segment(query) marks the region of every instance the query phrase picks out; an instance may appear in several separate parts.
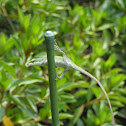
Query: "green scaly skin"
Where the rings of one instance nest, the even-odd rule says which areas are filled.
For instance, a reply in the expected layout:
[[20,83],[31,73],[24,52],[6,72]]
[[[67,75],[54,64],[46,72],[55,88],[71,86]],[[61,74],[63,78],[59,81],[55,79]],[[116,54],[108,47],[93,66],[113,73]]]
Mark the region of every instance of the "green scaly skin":
[[[100,82],[99,80],[98,80],[91,74],[78,66],[66,56],[66,54],[62,51],[61,51],[57,45],[56,43],[55,47],[55,51],[56,50],[62,54],[62,56],[55,56],[55,63],[56,67],[61,67],[65,68],[63,72],[60,77],[57,78],[60,79],[64,76],[65,72],[69,70],[70,69],[74,69],[82,73],[83,74],[88,76],[98,83],[98,84],[104,93],[107,99],[111,113],[112,119],[112,126],[114,126],[114,117],[111,104],[108,96],[104,88]],[[26,61],[26,66],[46,66],[48,65],[47,61],[47,57],[45,55],[44,57],[36,59],[32,59],[31,61],[27,62]]]

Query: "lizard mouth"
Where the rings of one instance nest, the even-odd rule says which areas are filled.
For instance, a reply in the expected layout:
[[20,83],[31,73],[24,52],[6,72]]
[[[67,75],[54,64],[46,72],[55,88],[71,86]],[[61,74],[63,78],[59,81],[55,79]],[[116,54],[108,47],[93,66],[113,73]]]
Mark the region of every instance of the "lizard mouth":
[[29,67],[29,63],[26,62],[25,65],[27,67]]
[[27,67],[31,66],[35,66],[36,62],[37,61],[33,60],[29,62],[26,62],[25,65]]
[[38,66],[32,62],[30,62],[25,64],[27,66],[25,67],[34,66]]

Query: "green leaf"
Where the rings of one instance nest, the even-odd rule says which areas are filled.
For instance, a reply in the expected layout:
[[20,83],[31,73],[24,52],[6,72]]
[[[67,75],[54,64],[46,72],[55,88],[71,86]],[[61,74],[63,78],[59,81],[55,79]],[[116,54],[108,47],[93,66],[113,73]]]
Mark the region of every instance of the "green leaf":
[[12,78],[10,78],[4,81],[1,81],[2,86],[3,85],[5,92],[7,90],[12,80]]
[[76,125],[76,123],[80,117],[84,110],[84,106],[81,106],[75,110],[74,115],[70,122],[69,126],[73,126],[75,123]]
[[49,110],[45,108],[41,108],[43,109],[40,109],[39,114],[41,118],[41,119],[45,119],[46,115],[47,116],[49,112]]
[[9,99],[10,100],[14,102],[14,103],[22,108],[25,108],[25,105],[18,97],[14,96],[7,95]]
[[121,102],[116,100],[112,100],[114,101],[111,101],[111,104],[116,107],[124,107],[124,104]]
[[78,90],[75,94],[75,96],[79,97],[87,94],[87,90],[85,89],[82,89]]
[[17,8],[18,10],[19,20],[22,25],[23,23],[23,21],[24,15],[19,7]]
[[95,67],[99,66],[99,64],[100,64],[102,59],[101,58],[97,58],[94,62],[92,66],[92,68],[97,68]]
[[72,95],[68,93],[63,93],[65,94],[61,94],[60,97],[62,100],[63,101],[67,103],[71,103],[76,102],[76,100],[73,95]]
[[13,67],[4,62],[5,61],[0,60],[0,65],[1,63],[5,70],[6,69],[15,79],[16,77],[16,73]]
[[0,36],[0,56],[4,55],[7,51],[8,52],[13,45],[13,39],[11,37],[8,39],[7,39],[5,34],[1,33]]
[[1,122],[5,114],[5,110],[1,105],[0,107],[0,122]]
[[125,8],[125,4],[124,4],[123,0],[117,0],[119,4],[120,4],[122,8]]
[[35,101],[34,103],[32,99],[29,99],[31,98],[26,96],[26,100],[27,100],[30,107],[35,113],[37,113],[37,109],[35,103]]
[[41,92],[41,97],[44,97],[46,93],[47,88],[43,86],[42,85]]
[[111,41],[111,36],[109,31],[108,30],[104,30],[103,33],[103,44],[102,48],[107,49],[108,49],[109,45]]
[[32,19],[29,30],[31,31],[29,31],[31,36],[33,33],[34,35],[38,34],[38,33],[40,29],[39,22],[40,22],[39,19],[39,17],[38,19],[35,15]]
[[96,31],[100,31],[111,28],[113,25],[114,24],[104,24],[96,29],[98,30]]
[[28,47],[30,48],[31,44],[30,46],[29,43],[27,42],[29,42],[26,36],[23,35],[25,34],[20,33],[20,35],[22,46],[25,51],[29,48]]
[[66,90],[72,90],[72,89],[77,87],[84,88],[88,88],[89,87],[89,83],[82,81],[80,81],[76,83],[70,83],[64,84],[59,90],[58,88],[58,92],[60,92]]
[[113,86],[117,88],[121,86],[122,85],[124,85],[123,81],[126,79],[126,75],[122,74],[113,74],[115,75],[111,75],[111,79],[110,79]]
[[103,93],[101,89],[102,88],[97,87],[93,87],[92,89],[96,97],[99,97],[101,93]]
[[17,38],[13,36],[12,39],[13,37],[14,43],[16,47],[19,51],[22,56],[23,51],[22,46],[19,40],[18,38],[17,40]]
[[26,31],[28,29],[30,21],[30,17],[26,16],[24,16],[23,21],[23,25]]
[[126,98],[125,97],[121,95],[112,94],[108,96],[110,97],[108,98],[111,98],[115,100],[119,101],[126,104]]
[[86,96],[88,101],[90,101],[93,96],[92,90],[89,88],[87,93]]
[[[112,124],[110,123],[104,123],[104,125],[102,126],[112,126]],[[119,126],[121,125],[117,125],[115,126]]]
[[126,95],[126,88],[123,89],[119,88],[114,88],[113,91],[120,93],[118,94]]
[[84,126],[84,124],[82,120],[80,118],[77,122],[77,125],[75,126]]
[[14,87],[18,85],[19,86],[23,85],[27,85],[41,82],[43,80],[37,79],[21,79],[19,80],[15,80],[11,83],[9,88],[10,88]]
[[59,115],[59,119],[69,119],[73,117],[73,115],[66,113],[60,113]]
[[[37,117],[38,119],[38,117],[37,113],[36,113],[30,109],[30,108],[25,106],[25,108],[21,108],[22,112],[26,114],[24,115],[27,115],[30,120],[34,119],[34,121]],[[34,115],[34,116],[33,117],[33,115]]]
[[0,56],[2,56],[5,52],[4,53],[5,49],[6,43],[7,42],[5,34],[1,33],[3,34],[0,34]]
[[115,63],[117,58],[115,57],[118,57],[114,54],[112,54],[108,59],[106,63],[105,64],[106,68],[111,68]]

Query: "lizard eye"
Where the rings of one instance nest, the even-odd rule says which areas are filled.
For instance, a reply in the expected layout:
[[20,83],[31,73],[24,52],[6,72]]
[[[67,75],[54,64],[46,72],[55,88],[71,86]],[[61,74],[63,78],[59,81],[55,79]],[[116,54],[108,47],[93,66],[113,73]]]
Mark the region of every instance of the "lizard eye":
[[30,61],[33,63],[36,61],[34,60]]
[[38,60],[33,60],[30,62],[34,63],[39,61]]

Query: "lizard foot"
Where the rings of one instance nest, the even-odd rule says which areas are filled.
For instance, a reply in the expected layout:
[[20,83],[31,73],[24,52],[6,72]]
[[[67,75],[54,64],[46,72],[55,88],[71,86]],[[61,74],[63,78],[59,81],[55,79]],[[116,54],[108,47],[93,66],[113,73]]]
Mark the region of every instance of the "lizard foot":
[[62,79],[62,77],[57,75],[56,74],[56,79],[54,80],[58,80]]

